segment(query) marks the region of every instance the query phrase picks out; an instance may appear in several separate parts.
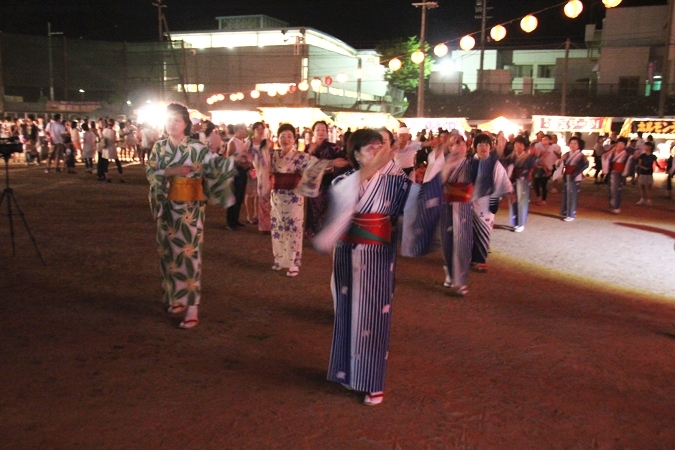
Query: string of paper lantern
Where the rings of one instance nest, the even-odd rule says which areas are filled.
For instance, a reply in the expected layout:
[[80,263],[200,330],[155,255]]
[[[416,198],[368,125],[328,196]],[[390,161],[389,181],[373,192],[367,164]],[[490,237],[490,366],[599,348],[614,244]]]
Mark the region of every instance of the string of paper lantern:
[[[520,27],[524,32],[529,33],[533,32],[538,26],[538,20],[536,15],[551,9],[560,7],[564,5],[563,11],[566,16],[573,19],[578,17],[583,11],[583,4],[581,0],[566,0],[566,1],[543,9],[527,15],[497,25],[491,28],[490,33],[490,37],[496,42],[503,40],[507,34],[507,28],[504,26],[520,20]],[[475,47],[476,41],[473,35],[479,34],[480,30],[462,37],[437,44],[434,48],[434,54],[440,58],[448,54],[449,49],[447,44],[459,40],[459,48],[465,51],[470,51]],[[404,55],[400,55],[390,59],[388,62],[389,70],[393,72],[399,70],[402,65],[401,59]],[[418,50],[409,55],[414,64],[421,64],[425,58],[425,54],[422,50]],[[607,9],[613,8],[619,5],[622,0],[601,0]]]

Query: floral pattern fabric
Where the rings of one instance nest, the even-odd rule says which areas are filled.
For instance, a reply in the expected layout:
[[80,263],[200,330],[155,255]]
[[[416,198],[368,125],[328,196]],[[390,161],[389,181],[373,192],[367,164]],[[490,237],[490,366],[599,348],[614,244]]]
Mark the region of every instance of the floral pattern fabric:
[[167,168],[185,165],[197,167],[188,177],[201,178],[205,196],[210,203],[224,207],[231,205],[234,200],[231,184],[234,174],[232,158],[225,158],[212,152],[197,140],[187,138],[176,147],[168,140],[163,140],[156,143],[151,152],[146,169],[146,176],[150,184],[149,199],[152,213],[157,222],[157,249],[163,281],[164,299],[168,305],[177,302],[188,305],[196,305],[200,304],[201,284],[201,260],[205,214],[205,201],[176,202],[167,200],[171,179],[163,174]]

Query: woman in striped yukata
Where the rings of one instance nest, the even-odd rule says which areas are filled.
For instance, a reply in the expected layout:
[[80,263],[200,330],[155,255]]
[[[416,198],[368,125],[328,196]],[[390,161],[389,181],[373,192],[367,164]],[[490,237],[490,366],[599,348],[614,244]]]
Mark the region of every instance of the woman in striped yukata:
[[347,388],[366,393],[364,404],[376,405],[382,402],[386,367],[387,363],[395,276],[396,248],[393,226],[405,203],[411,181],[394,162],[391,147],[383,144],[382,136],[375,130],[363,129],[352,133],[347,146],[347,155],[355,169],[335,179],[329,191],[329,213],[324,227],[313,240],[316,249],[323,252],[333,251],[333,271],[331,283],[335,313],[334,331],[327,379],[342,384]]
[[564,165],[563,174],[563,183],[562,198],[560,214],[565,222],[570,222],[575,219],[579,193],[583,176],[583,172],[589,167],[589,163],[586,157],[582,152],[584,148],[585,142],[578,137],[574,136],[570,139],[568,144],[570,151],[563,156],[560,163]]
[[476,137],[473,144],[476,151],[474,158],[478,161],[478,165],[472,197],[474,213],[473,227],[474,231],[474,237],[472,257],[472,262],[479,272],[487,272],[487,266],[486,262],[490,246],[490,238],[494,223],[494,219],[501,197],[513,192],[513,187],[504,168],[498,159],[498,153],[492,147],[492,137],[487,134],[481,134]]
[[525,138],[521,136],[517,136],[514,140],[514,151],[508,158],[506,164],[507,171],[511,182],[512,182],[515,193],[510,200],[509,223],[513,228],[513,232],[523,232],[529,211],[530,195],[532,173],[537,163],[537,157],[527,149],[527,144]]

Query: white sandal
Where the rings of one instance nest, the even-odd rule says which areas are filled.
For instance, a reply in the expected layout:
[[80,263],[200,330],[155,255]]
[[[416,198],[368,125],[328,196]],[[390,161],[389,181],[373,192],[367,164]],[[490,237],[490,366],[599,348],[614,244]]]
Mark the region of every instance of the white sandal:
[[364,405],[371,406],[380,405],[383,401],[383,392],[379,391],[381,392],[367,393],[364,399]]

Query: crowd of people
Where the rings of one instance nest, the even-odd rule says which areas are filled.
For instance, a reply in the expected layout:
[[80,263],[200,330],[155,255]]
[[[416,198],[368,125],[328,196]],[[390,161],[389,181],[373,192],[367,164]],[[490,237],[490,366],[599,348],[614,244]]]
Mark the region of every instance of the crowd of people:
[[[610,211],[620,213],[622,188],[628,178],[641,186],[642,198],[638,204],[650,205],[655,162],[653,140],[629,140],[613,135],[600,138],[593,148],[594,168],[584,153],[585,143],[578,134],[568,140],[565,154],[554,136],[538,133],[532,142],[527,137],[443,129],[418,135],[414,140],[404,123],[395,135],[387,128],[350,130],[343,134],[322,120],[303,130],[282,123],[274,134],[264,122],[219,127],[209,121],[191,119],[185,106],[173,103],[167,107],[167,119],[161,132],[148,125],[111,119],[63,121],[58,113],[43,127],[32,116],[10,129],[3,128],[3,134],[18,132],[26,144],[26,163],[46,161],[46,170],[73,172],[77,158],[102,181],[111,181],[107,173],[110,159],[115,161],[120,181],[124,183],[122,161],[136,159],[145,166],[152,214],[158,224],[156,237],[165,303],[169,313],[184,315],[179,327],[189,329],[199,324],[198,308],[201,300],[201,270],[206,202],[226,208],[226,229],[234,231],[243,226],[242,205],[246,222],[271,238],[272,271],[286,270],[286,277],[298,277],[302,262],[303,239],[311,239],[316,250],[334,255],[331,285],[335,315],[328,379],[365,393],[365,405],[382,403],[388,351],[397,254],[418,258],[431,251],[435,242],[441,243],[445,286],[456,296],[467,296],[469,271],[487,272],[490,237],[501,198],[507,198],[509,223],[517,234],[525,229],[533,190],[535,205],[546,205],[550,183],[562,190],[560,218],[568,223],[575,220],[581,181],[594,170],[595,183],[607,183]],[[305,140],[303,152],[298,146],[301,136]],[[33,146],[39,150],[33,160]]]

